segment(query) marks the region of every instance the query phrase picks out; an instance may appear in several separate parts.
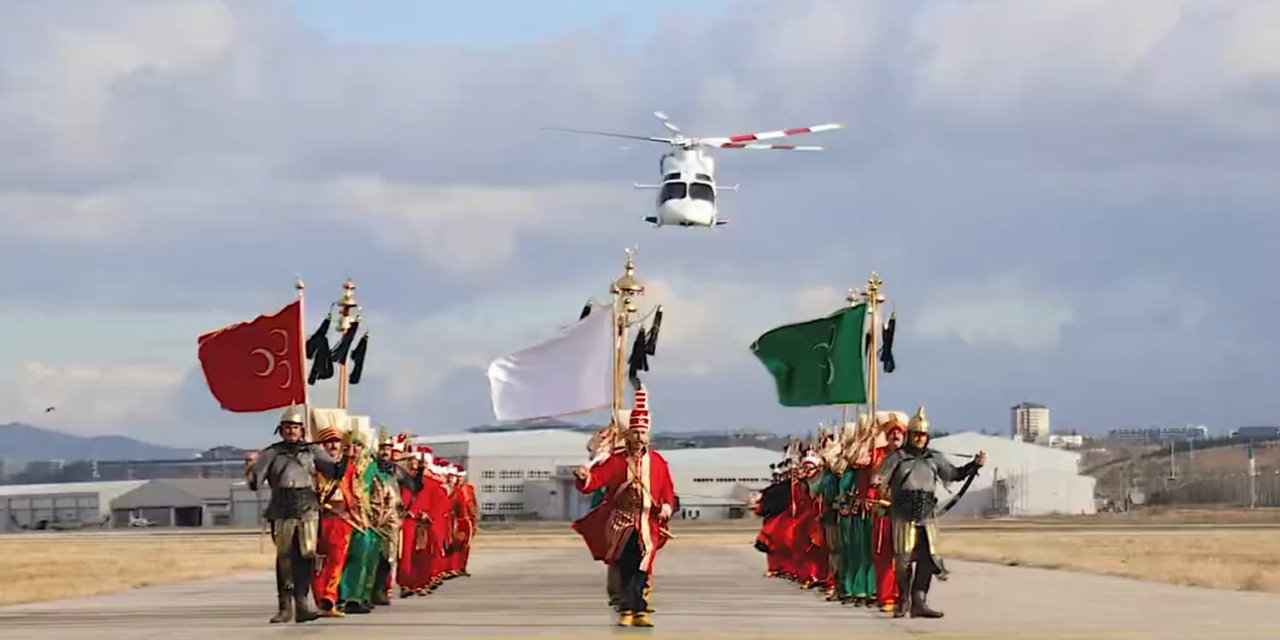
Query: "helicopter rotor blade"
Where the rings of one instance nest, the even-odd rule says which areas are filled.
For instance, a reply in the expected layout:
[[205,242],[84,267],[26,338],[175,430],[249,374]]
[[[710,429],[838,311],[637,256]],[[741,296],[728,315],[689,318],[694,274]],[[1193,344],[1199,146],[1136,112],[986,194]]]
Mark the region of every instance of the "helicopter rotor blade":
[[768,150],[812,151],[822,151],[826,149],[822,146],[802,145],[789,145],[783,144],[777,145],[753,144],[732,142],[713,146],[716,148],[733,149]]
[[[831,123],[814,126],[745,134],[738,134],[729,136],[701,138],[699,141],[701,145],[726,148],[736,148],[730,144],[754,142],[810,133],[816,133],[843,128],[843,124]],[[757,148],[755,147],[743,147],[747,148]]]
[[648,141],[661,143],[672,144],[675,140],[668,138],[664,138],[609,132],[575,129],[562,128],[542,128],[543,131],[549,131],[585,134]]

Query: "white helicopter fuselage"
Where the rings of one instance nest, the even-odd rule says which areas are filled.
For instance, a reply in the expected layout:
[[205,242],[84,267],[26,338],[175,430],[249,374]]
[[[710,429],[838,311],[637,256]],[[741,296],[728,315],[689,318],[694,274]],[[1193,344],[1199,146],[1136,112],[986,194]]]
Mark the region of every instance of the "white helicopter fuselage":
[[713,227],[720,223],[717,218],[715,167],[714,159],[696,147],[692,149],[679,148],[663,155],[660,161],[661,180],[656,201],[657,209],[656,216],[645,217],[647,221],[657,226],[684,226]]

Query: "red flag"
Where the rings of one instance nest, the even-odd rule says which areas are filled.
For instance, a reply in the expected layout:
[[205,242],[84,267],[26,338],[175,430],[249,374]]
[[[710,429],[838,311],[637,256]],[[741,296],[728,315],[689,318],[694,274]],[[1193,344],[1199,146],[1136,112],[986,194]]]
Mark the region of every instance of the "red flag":
[[234,412],[258,412],[306,403],[306,388],[304,376],[305,361],[303,352],[302,301],[298,299],[273,315],[262,315],[251,321],[234,324],[198,337],[198,354],[208,387],[223,409]]

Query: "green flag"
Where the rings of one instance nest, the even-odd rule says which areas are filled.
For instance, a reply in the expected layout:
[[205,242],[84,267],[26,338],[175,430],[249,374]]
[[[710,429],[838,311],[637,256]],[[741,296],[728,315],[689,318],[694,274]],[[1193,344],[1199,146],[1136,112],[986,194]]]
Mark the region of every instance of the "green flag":
[[760,336],[750,347],[775,379],[780,405],[798,407],[843,404],[863,404],[867,402],[866,386],[864,378],[864,324],[866,317],[866,304],[842,309],[824,318],[778,327]]

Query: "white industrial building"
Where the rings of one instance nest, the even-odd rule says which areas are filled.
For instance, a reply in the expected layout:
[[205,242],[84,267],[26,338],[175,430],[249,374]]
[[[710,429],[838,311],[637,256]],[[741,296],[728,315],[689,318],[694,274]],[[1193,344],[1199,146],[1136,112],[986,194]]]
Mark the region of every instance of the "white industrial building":
[[[545,517],[548,497],[545,489],[527,492],[531,482],[546,481],[560,473],[568,475],[588,458],[587,444],[591,434],[563,429],[541,429],[503,432],[427,435],[415,439],[416,443],[431,446],[434,457],[447,459],[464,467],[475,488],[482,518]],[[557,493],[556,498],[563,500],[564,496]]]
[[[943,453],[971,455],[981,450],[987,453],[986,464],[965,495],[947,515],[976,516],[993,514],[1014,516],[1061,515],[1087,515],[1096,513],[1094,498],[1096,478],[1080,474],[1081,453],[971,432],[941,437],[930,442],[929,447]],[[939,502],[946,502],[961,485],[957,483],[938,489]],[[969,457],[947,456],[956,467],[968,462]]]
[[133,520],[145,520],[153,526],[172,527],[231,526],[231,500],[233,480],[224,478],[182,478],[144,481],[142,485],[123,494],[111,501],[114,527],[128,527]]
[[782,460],[781,452],[755,447],[728,447],[724,448],[701,448],[668,450],[659,452],[667,460],[681,508],[675,517],[687,519],[736,519],[746,517],[751,493],[761,491],[769,486],[771,479],[770,465]]
[[[754,447],[726,447],[663,450],[659,452],[668,463],[678,504],[674,517],[678,519],[734,519],[747,517],[751,492],[763,491],[770,483],[770,465],[782,459],[780,452]],[[586,513],[590,506],[590,496],[580,493],[574,485],[573,471],[578,465],[560,467],[553,478],[527,483],[526,502],[531,516],[551,520],[573,520]]]
[[11,531],[106,526],[111,518],[111,503],[118,497],[136,489],[148,482],[139,480],[21,485],[0,485],[0,531]]
[[[0,485],[0,531],[43,530],[125,527],[138,520],[164,527],[174,526],[189,527],[233,525],[229,514],[233,480],[227,479],[173,479],[169,480],[140,480],[20,485]],[[253,526],[258,521],[254,517],[244,526]]]
[[[475,488],[482,518],[531,518],[551,520],[572,520],[584,514],[590,508],[590,495],[580,494],[573,485],[573,471],[588,459],[587,444],[591,434],[565,429],[547,429],[483,433],[468,433],[422,436],[415,441],[432,447],[434,456],[462,464]],[[675,516],[692,519],[734,518],[745,517],[751,491],[763,490],[770,481],[769,465],[781,460],[780,452],[752,447],[668,450],[659,452],[668,460],[681,510]]]

